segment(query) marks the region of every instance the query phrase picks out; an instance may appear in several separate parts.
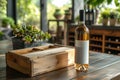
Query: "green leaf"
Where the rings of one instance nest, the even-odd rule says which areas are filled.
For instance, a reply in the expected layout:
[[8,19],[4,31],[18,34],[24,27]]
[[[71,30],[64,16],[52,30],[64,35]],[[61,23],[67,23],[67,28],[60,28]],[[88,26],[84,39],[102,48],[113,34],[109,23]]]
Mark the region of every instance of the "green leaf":
[[89,4],[93,6],[98,6],[104,2],[106,0],[85,0],[87,4]]
[[115,5],[118,6],[120,5],[120,2],[119,4],[118,0],[114,0]]
[[103,3],[105,0],[96,0],[95,3],[99,5]]
[[107,0],[107,2],[109,5],[112,1],[113,0]]

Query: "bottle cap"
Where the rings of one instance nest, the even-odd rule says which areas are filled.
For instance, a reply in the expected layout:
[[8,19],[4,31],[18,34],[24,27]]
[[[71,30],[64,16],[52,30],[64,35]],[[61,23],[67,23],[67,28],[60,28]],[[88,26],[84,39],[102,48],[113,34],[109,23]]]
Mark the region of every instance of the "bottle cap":
[[79,13],[80,18],[80,22],[84,22],[85,18],[84,20],[85,13],[84,15],[84,10],[80,10]]

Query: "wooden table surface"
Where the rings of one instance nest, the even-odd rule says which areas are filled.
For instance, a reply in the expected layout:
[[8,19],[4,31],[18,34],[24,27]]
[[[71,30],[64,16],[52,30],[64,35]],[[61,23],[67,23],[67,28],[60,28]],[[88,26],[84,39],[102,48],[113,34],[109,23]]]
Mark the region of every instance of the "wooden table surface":
[[120,56],[111,55],[102,53],[94,52],[90,52],[90,64],[89,71],[85,73],[83,72],[77,72],[74,68],[74,66],[70,66],[62,69],[57,70],[47,73],[43,74],[33,77],[32,78],[18,72],[10,68],[6,67],[5,58],[5,56],[1,54],[0,55],[0,80],[120,80]]

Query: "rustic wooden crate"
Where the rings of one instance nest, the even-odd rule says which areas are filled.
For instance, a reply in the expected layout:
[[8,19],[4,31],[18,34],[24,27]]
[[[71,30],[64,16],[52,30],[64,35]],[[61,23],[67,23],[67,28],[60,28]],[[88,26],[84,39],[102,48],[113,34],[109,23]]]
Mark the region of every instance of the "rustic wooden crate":
[[74,48],[70,47],[61,46],[57,45],[51,45],[47,46],[41,46],[33,48],[28,48],[24,49],[16,50],[11,51],[6,54],[6,60],[7,66],[8,66],[18,71],[28,75],[32,77],[33,76],[44,73],[52,71],[58,69],[63,68],[68,66],[73,65],[74,61],[74,52],[75,54]]

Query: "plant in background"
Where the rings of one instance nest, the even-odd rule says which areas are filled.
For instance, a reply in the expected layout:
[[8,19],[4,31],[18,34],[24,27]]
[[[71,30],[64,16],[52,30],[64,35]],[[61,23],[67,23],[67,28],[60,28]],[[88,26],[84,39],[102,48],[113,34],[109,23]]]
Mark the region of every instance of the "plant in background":
[[115,11],[111,11],[113,12],[110,12],[110,19],[116,19],[117,17],[117,13]]
[[118,19],[118,24],[120,24],[120,12],[117,17]]
[[65,19],[70,20],[71,19],[71,15],[72,15],[69,9],[67,10],[65,10]]
[[12,26],[13,31],[13,35],[17,38],[23,39],[22,40],[26,43],[30,43],[38,41],[43,41],[48,40],[51,36],[49,33],[45,32],[44,32],[40,30],[36,27],[31,25],[28,25],[24,26],[26,25],[20,26],[22,25],[17,25],[13,27]]
[[117,21],[117,15],[118,15],[116,11],[112,11],[111,13],[110,11],[110,24],[111,26],[115,26]]
[[105,4],[103,3],[107,3],[108,5],[112,3],[112,1],[113,1],[116,6],[119,6],[120,4],[119,0],[113,0],[115,1],[112,0],[84,0],[86,4],[93,5],[91,6],[97,7],[103,5]]
[[109,17],[109,12],[108,11],[105,11],[101,12],[101,17],[104,19],[108,19]]
[[102,21],[103,25],[108,25],[108,20],[110,13],[109,15],[109,11],[105,10],[106,11],[101,12]]
[[2,27],[6,27],[5,28],[9,26],[11,27],[14,26],[14,20],[10,17],[4,17],[3,19],[2,17],[2,20],[1,24],[2,22]]
[[0,14],[1,18],[2,16],[6,16],[6,10],[7,0],[0,0]]
[[65,10],[65,15],[70,15],[71,14],[69,10]]
[[61,10],[60,9],[56,9],[54,13],[54,17],[57,19],[61,19],[62,15]]
[[117,23],[120,24],[120,8],[119,6],[116,10],[117,16]]

